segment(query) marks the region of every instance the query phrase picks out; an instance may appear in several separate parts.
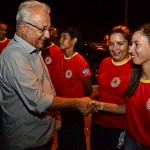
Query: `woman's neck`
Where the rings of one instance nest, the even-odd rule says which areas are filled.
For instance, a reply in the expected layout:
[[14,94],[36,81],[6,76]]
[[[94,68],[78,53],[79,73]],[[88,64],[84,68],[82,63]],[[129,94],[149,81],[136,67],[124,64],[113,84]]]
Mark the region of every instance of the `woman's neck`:
[[112,59],[112,63],[117,66],[119,66],[125,64],[129,61],[131,60],[131,55],[129,53],[124,59],[120,61],[116,61]]
[[142,75],[142,79],[146,80],[150,80],[150,66],[149,68],[150,64],[144,64],[146,65],[142,65],[143,72]]

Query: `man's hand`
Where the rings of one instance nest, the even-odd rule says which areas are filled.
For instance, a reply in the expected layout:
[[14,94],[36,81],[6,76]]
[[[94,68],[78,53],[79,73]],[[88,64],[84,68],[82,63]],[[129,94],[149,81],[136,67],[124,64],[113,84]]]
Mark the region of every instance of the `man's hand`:
[[103,103],[98,101],[93,100],[93,102],[92,100],[89,104],[89,106],[93,106],[94,104],[95,108],[96,106],[98,110],[101,110],[99,109],[103,107]]
[[97,106],[94,105],[94,102],[92,103],[93,100],[91,98],[87,97],[82,97],[84,98],[80,98],[79,101],[79,106],[76,108],[81,112],[83,113],[81,114],[85,114],[83,115],[88,116],[90,114],[92,114],[99,111],[97,107]]

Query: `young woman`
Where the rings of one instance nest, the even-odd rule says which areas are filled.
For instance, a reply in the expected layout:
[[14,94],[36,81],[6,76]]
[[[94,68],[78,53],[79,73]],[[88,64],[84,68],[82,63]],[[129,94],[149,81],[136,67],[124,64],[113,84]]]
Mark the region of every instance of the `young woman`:
[[[81,34],[79,30],[73,27],[69,27],[69,28],[63,30],[61,34],[59,42],[60,42],[60,47],[64,52],[64,54],[59,57],[58,60],[56,67],[57,69],[57,77],[58,75],[57,82],[58,84],[56,90],[58,96],[73,98],[74,97],[79,97],[90,96],[92,92],[92,86],[90,78],[91,74],[90,68],[86,60],[76,51],[81,47],[82,43],[82,39]],[[84,132],[84,116],[79,111],[75,110],[62,110],[61,113],[62,128],[58,131],[58,150],[86,150],[86,140]]]
[[[91,97],[94,99],[98,96],[98,101],[106,102],[111,103],[124,104],[126,103],[125,94],[126,89],[129,81],[129,78],[131,70],[132,63],[131,61],[131,57],[128,52],[131,38],[131,34],[129,29],[125,26],[124,25],[120,25],[113,28],[110,33],[108,42],[109,44],[109,51],[111,56],[104,59],[101,63],[99,69],[98,76],[98,80],[99,90],[94,92],[93,92]],[[91,146],[91,150],[100,150],[98,149],[107,150],[117,150],[118,148],[123,149],[123,145],[119,145],[118,141],[120,136],[124,131],[125,119],[125,115],[123,115],[112,113],[101,111],[92,115],[91,131],[90,138]]]

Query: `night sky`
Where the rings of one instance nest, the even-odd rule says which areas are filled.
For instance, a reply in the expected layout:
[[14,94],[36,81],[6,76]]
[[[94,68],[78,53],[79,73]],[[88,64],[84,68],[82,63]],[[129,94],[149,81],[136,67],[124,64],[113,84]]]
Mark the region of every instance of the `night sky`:
[[[51,8],[51,13],[52,25],[56,27],[60,28],[64,26],[73,26],[78,28],[81,30],[83,37],[85,41],[97,42],[101,42],[104,35],[110,31],[112,27],[117,26],[115,25],[125,24],[125,4],[126,0],[43,0],[43,2],[46,2]],[[134,29],[137,25],[145,23],[150,21],[150,15],[149,0],[144,0],[140,1],[134,0],[128,0],[128,9],[127,24],[130,29]],[[3,0],[3,4],[1,1],[0,8],[0,19],[4,20],[8,23],[9,27],[14,29],[15,27],[15,20],[17,9],[19,5],[22,0],[13,0],[5,1]]]

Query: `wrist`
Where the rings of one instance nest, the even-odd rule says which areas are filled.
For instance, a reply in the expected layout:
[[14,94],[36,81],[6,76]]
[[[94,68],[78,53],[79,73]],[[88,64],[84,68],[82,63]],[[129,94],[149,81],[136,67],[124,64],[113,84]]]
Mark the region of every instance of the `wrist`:
[[98,108],[100,111],[103,110],[104,106],[103,102],[100,102],[100,104]]

